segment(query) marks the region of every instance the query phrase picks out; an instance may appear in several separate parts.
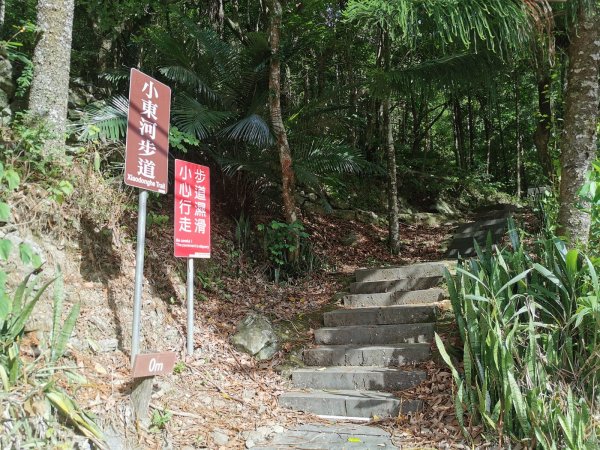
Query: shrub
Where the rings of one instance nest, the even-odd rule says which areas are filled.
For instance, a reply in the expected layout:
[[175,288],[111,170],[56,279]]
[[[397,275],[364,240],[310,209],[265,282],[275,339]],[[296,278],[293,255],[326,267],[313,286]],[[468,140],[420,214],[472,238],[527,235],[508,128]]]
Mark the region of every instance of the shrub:
[[[0,427],[0,448],[52,447],[72,441],[71,433],[65,433],[65,424],[90,439],[98,443],[102,438],[101,432],[93,421],[59,385],[62,374],[72,380],[81,380],[76,367],[60,366],[56,363],[63,355],[79,313],[79,304],[74,305],[69,313],[65,322],[61,322],[64,299],[62,276],[59,271],[57,278],[46,283],[36,291],[35,272],[27,276],[10,296],[6,288],[6,272],[0,269],[0,401],[3,423]],[[52,329],[47,348],[43,348],[39,356],[29,357],[23,354],[21,345],[26,323],[34,311],[36,305],[53,282],[54,284]]]
[[273,278],[277,283],[281,279],[286,279],[295,275],[299,275],[312,272],[318,266],[319,261],[313,251],[309,240],[309,236],[300,222],[296,221],[291,224],[280,222],[274,220],[268,225],[259,224],[257,228],[263,237],[263,249],[270,264],[270,269],[272,272]]
[[500,250],[488,244],[485,253],[477,246],[477,258],[458,265],[456,276],[446,275],[449,293],[463,345],[463,369],[460,373],[436,334],[436,342],[443,359],[451,368],[456,387],[455,396],[456,415],[467,437],[470,425],[480,423],[488,437],[503,441],[506,437],[532,448],[557,449],[598,448],[599,427],[594,389],[599,377],[600,351],[598,336],[600,329],[600,286],[595,268],[590,260],[578,250],[568,249],[562,241],[554,237],[540,238],[529,252],[522,243],[513,223],[509,231],[512,247]]

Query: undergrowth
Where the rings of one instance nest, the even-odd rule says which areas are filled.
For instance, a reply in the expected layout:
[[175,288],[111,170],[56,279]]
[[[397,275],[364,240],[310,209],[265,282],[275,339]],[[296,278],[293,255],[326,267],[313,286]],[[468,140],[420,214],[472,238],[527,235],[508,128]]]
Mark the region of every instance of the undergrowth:
[[493,248],[490,242],[484,252],[477,246],[477,257],[458,266],[456,276],[446,275],[449,293],[463,345],[463,370],[452,361],[438,335],[435,341],[445,361],[451,368],[456,387],[455,396],[456,415],[468,438],[475,425],[481,425],[487,438],[505,445],[511,440],[531,448],[554,449],[598,449],[600,428],[597,392],[600,364],[599,332],[600,328],[600,285],[594,263],[578,249],[569,249],[564,242],[553,236],[541,237],[527,249],[512,222],[510,232],[511,248]]

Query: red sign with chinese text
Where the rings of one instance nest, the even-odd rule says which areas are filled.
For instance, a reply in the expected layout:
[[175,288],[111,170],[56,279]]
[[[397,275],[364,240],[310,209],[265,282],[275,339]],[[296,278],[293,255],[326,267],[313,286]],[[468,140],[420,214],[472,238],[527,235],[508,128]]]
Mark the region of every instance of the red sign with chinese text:
[[210,172],[208,167],[180,160],[175,160],[175,208],[174,239],[175,257],[198,258],[210,258],[211,249],[210,228]]
[[171,92],[170,88],[136,69],[131,69],[127,134],[124,182],[128,185],[160,193],[166,193],[168,181],[168,146]]

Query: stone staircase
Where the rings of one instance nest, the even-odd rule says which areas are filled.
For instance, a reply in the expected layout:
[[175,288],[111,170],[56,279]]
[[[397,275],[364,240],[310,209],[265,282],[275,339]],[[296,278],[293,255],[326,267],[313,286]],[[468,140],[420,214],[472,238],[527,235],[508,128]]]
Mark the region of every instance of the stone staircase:
[[454,259],[459,256],[466,257],[471,257],[476,255],[474,241],[476,241],[481,248],[485,248],[488,235],[491,235],[492,243],[497,243],[502,240],[506,233],[508,228],[508,219],[516,209],[509,205],[497,205],[496,208],[479,214],[475,221],[462,224],[456,229],[445,256],[450,259]]
[[291,382],[295,390],[281,394],[279,401],[282,406],[323,416],[367,419],[374,416],[385,417],[415,411],[421,408],[421,401],[396,397],[392,392],[414,387],[426,379],[426,373],[413,367],[413,363],[427,361],[431,354],[437,303],[446,295],[438,286],[442,283],[444,270],[449,262],[431,262],[399,267],[356,270],[356,281],[350,285],[350,293],[343,298],[343,308],[324,314],[324,327],[315,331],[316,347],[304,351],[304,361],[307,367],[293,370]]

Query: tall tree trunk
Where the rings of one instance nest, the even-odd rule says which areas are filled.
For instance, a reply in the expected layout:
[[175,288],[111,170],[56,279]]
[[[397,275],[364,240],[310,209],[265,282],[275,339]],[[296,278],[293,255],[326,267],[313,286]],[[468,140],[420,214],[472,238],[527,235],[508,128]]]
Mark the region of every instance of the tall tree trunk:
[[[509,177],[508,170],[508,166],[506,160],[505,144],[504,135],[504,128],[502,124],[502,116],[501,105],[499,99],[496,99],[496,116],[498,129],[499,143],[499,153],[502,159],[502,166],[504,178],[507,182]],[[496,176],[500,176],[500,171],[496,171]],[[494,164],[491,166],[497,167],[498,163]],[[498,157],[496,156],[495,160],[497,161]]]
[[[5,19],[6,1],[7,0],[0,0],[0,33],[3,31]],[[1,38],[1,34],[0,36]]]
[[553,180],[554,174],[549,148],[549,143],[551,135],[552,113],[551,103],[549,94],[551,79],[549,69],[545,69],[543,74],[539,74],[537,82],[538,98],[539,120],[533,138],[534,144],[537,150],[539,160],[545,175],[549,180]]
[[271,119],[273,130],[276,137],[282,175],[282,186],[283,208],[285,218],[288,223],[292,223],[296,221],[297,217],[294,195],[294,175],[291,152],[289,146],[286,131],[283,123],[280,98],[281,96],[280,73],[280,59],[279,55],[280,37],[282,18],[282,8],[280,0],[270,0],[271,21],[269,30],[271,55],[269,77],[269,103]]
[[522,176],[521,178],[522,170],[522,139],[520,127],[521,126],[520,119],[520,106],[519,83],[518,72],[515,75],[515,123],[516,145],[516,193],[517,198],[522,198]]
[[597,146],[596,130],[598,115],[599,87],[598,83],[600,54],[600,10],[597,6],[586,9],[581,6],[578,16],[578,27],[570,32],[570,42],[568,52],[569,61],[565,99],[564,131],[562,141],[560,194],[559,199],[559,231],[573,242],[588,243],[591,216],[577,207],[579,200],[578,192],[584,184],[591,162],[596,158]]
[[[397,172],[396,157],[390,113],[391,107],[391,91],[386,96],[382,103],[382,131],[387,162],[388,176],[388,207],[389,239],[389,247],[392,254],[400,254],[399,222],[399,214],[397,180]],[[391,65],[390,44],[391,44],[389,35],[386,31],[382,36],[383,42],[383,60],[384,70],[389,71]]]
[[463,169],[467,169],[467,161],[465,157],[464,132],[462,111],[459,98],[453,95],[452,105],[453,107],[453,118],[454,140],[455,151],[457,156],[458,164],[459,168]]
[[33,73],[28,108],[31,113],[45,120],[52,135],[45,143],[43,150],[45,154],[64,154],[69,86],[70,63],[74,6],[74,0],[39,0],[37,8],[37,25],[41,31],[39,39],[35,47],[33,58]]
[[489,106],[485,100],[482,97],[478,99],[480,104],[480,113],[483,119],[484,133],[486,149],[486,175],[490,174],[491,155],[492,147],[492,121],[490,118],[490,111]]
[[468,158],[470,167],[473,167],[474,163],[475,143],[475,121],[472,100],[470,93],[467,98],[468,116],[468,121],[469,143],[469,156]]

